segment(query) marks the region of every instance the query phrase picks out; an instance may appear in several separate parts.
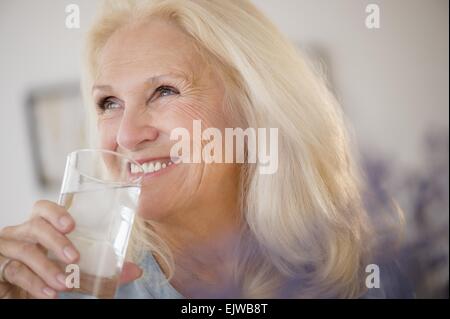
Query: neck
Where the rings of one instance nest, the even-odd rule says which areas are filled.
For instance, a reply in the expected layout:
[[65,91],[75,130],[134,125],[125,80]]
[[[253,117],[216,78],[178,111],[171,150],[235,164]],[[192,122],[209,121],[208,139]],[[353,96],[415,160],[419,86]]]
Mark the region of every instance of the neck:
[[[204,209],[198,208],[194,210],[185,211],[179,223],[172,222],[156,224],[155,230],[165,241],[173,253],[175,264],[175,272],[171,284],[179,291],[186,296],[197,297],[214,294],[221,294],[221,290],[228,289],[227,285],[231,283],[232,267],[236,257],[236,245],[240,235],[240,216],[238,212],[237,201],[233,200],[229,205],[218,206],[211,203],[204,205]],[[167,274],[167,268],[162,270]]]

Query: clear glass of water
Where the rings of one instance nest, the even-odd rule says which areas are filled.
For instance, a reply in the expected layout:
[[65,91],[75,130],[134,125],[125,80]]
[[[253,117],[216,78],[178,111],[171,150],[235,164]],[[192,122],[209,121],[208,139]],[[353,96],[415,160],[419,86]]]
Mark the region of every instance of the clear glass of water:
[[[77,264],[73,265],[69,269],[66,264],[59,263],[65,271],[79,267],[70,274],[71,289],[59,296],[63,298],[113,298],[116,292],[138,203],[140,192],[140,187],[144,171],[140,164],[118,153],[105,150],[84,149],[72,152],[68,156],[58,204],[65,207],[74,219],[76,224],[75,229],[68,236],[80,253],[80,258]],[[79,282],[74,276],[79,269]]]

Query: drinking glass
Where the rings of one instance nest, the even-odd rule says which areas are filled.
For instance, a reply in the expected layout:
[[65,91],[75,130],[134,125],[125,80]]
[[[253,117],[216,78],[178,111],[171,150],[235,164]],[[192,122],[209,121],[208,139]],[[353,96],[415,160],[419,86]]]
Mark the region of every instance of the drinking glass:
[[[70,290],[59,295],[63,298],[113,298],[116,292],[138,203],[141,183],[144,171],[140,164],[118,153],[106,150],[84,149],[72,152],[68,155],[58,204],[65,207],[75,220],[75,229],[67,235],[80,252],[80,258],[77,264],[69,265],[58,262],[72,278],[65,280]],[[76,271],[79,271],[79,278],[75,278]]]

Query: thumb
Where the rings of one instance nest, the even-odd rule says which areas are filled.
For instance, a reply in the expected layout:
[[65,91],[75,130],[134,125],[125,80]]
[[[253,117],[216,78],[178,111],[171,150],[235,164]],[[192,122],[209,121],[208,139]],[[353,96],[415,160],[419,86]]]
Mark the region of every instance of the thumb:
[[141,276],[143,272],[141,268],[140,268],[135,264],[131,262],[125,262],[123,266],[122,271],[119,282],[120,282],[120,285],[126,284],[133,281],[137,279]]

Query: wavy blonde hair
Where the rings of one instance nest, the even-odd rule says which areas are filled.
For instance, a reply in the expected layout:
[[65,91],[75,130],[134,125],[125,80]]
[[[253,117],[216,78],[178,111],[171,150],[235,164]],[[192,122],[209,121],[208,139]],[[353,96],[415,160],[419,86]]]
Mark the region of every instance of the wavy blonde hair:
[[[359,172],[351,154],[351,144],[344,117],[338,102],[331,92],[325,79],[298,50],[270,21],[247,0],[120,0],[106,2],[88,36],[86,70],[83,85],[87,105],[93,105],[90,89],[96,70],[98,56],[109,37],[120,27],[140,19],[164,18],[173,22],[188,34],[208,61],[219,69],[226,86],[226,111],[235,116],[236,123],[245,127],[277,127],[279,131],[279,171],[272,175],[258,175],[258,164],[246,164],[241,176],[241,205],[243,224],[239,262],[234,267],[235,282],[239,284],[239,296],[253,298],[288,297],[360,297],[364,292],[364,270],[371,245],[366,214],[362,204]],[[131,246],[151,251],[159,255],[172,275],[174,266],[172,255],[164,241],[153,232],[151,221],[138,220],[132,236]],[[90,123],[95,123],[95,107],[89,107]],[[95,125],[91,125],[92,133],[95,137]]]

